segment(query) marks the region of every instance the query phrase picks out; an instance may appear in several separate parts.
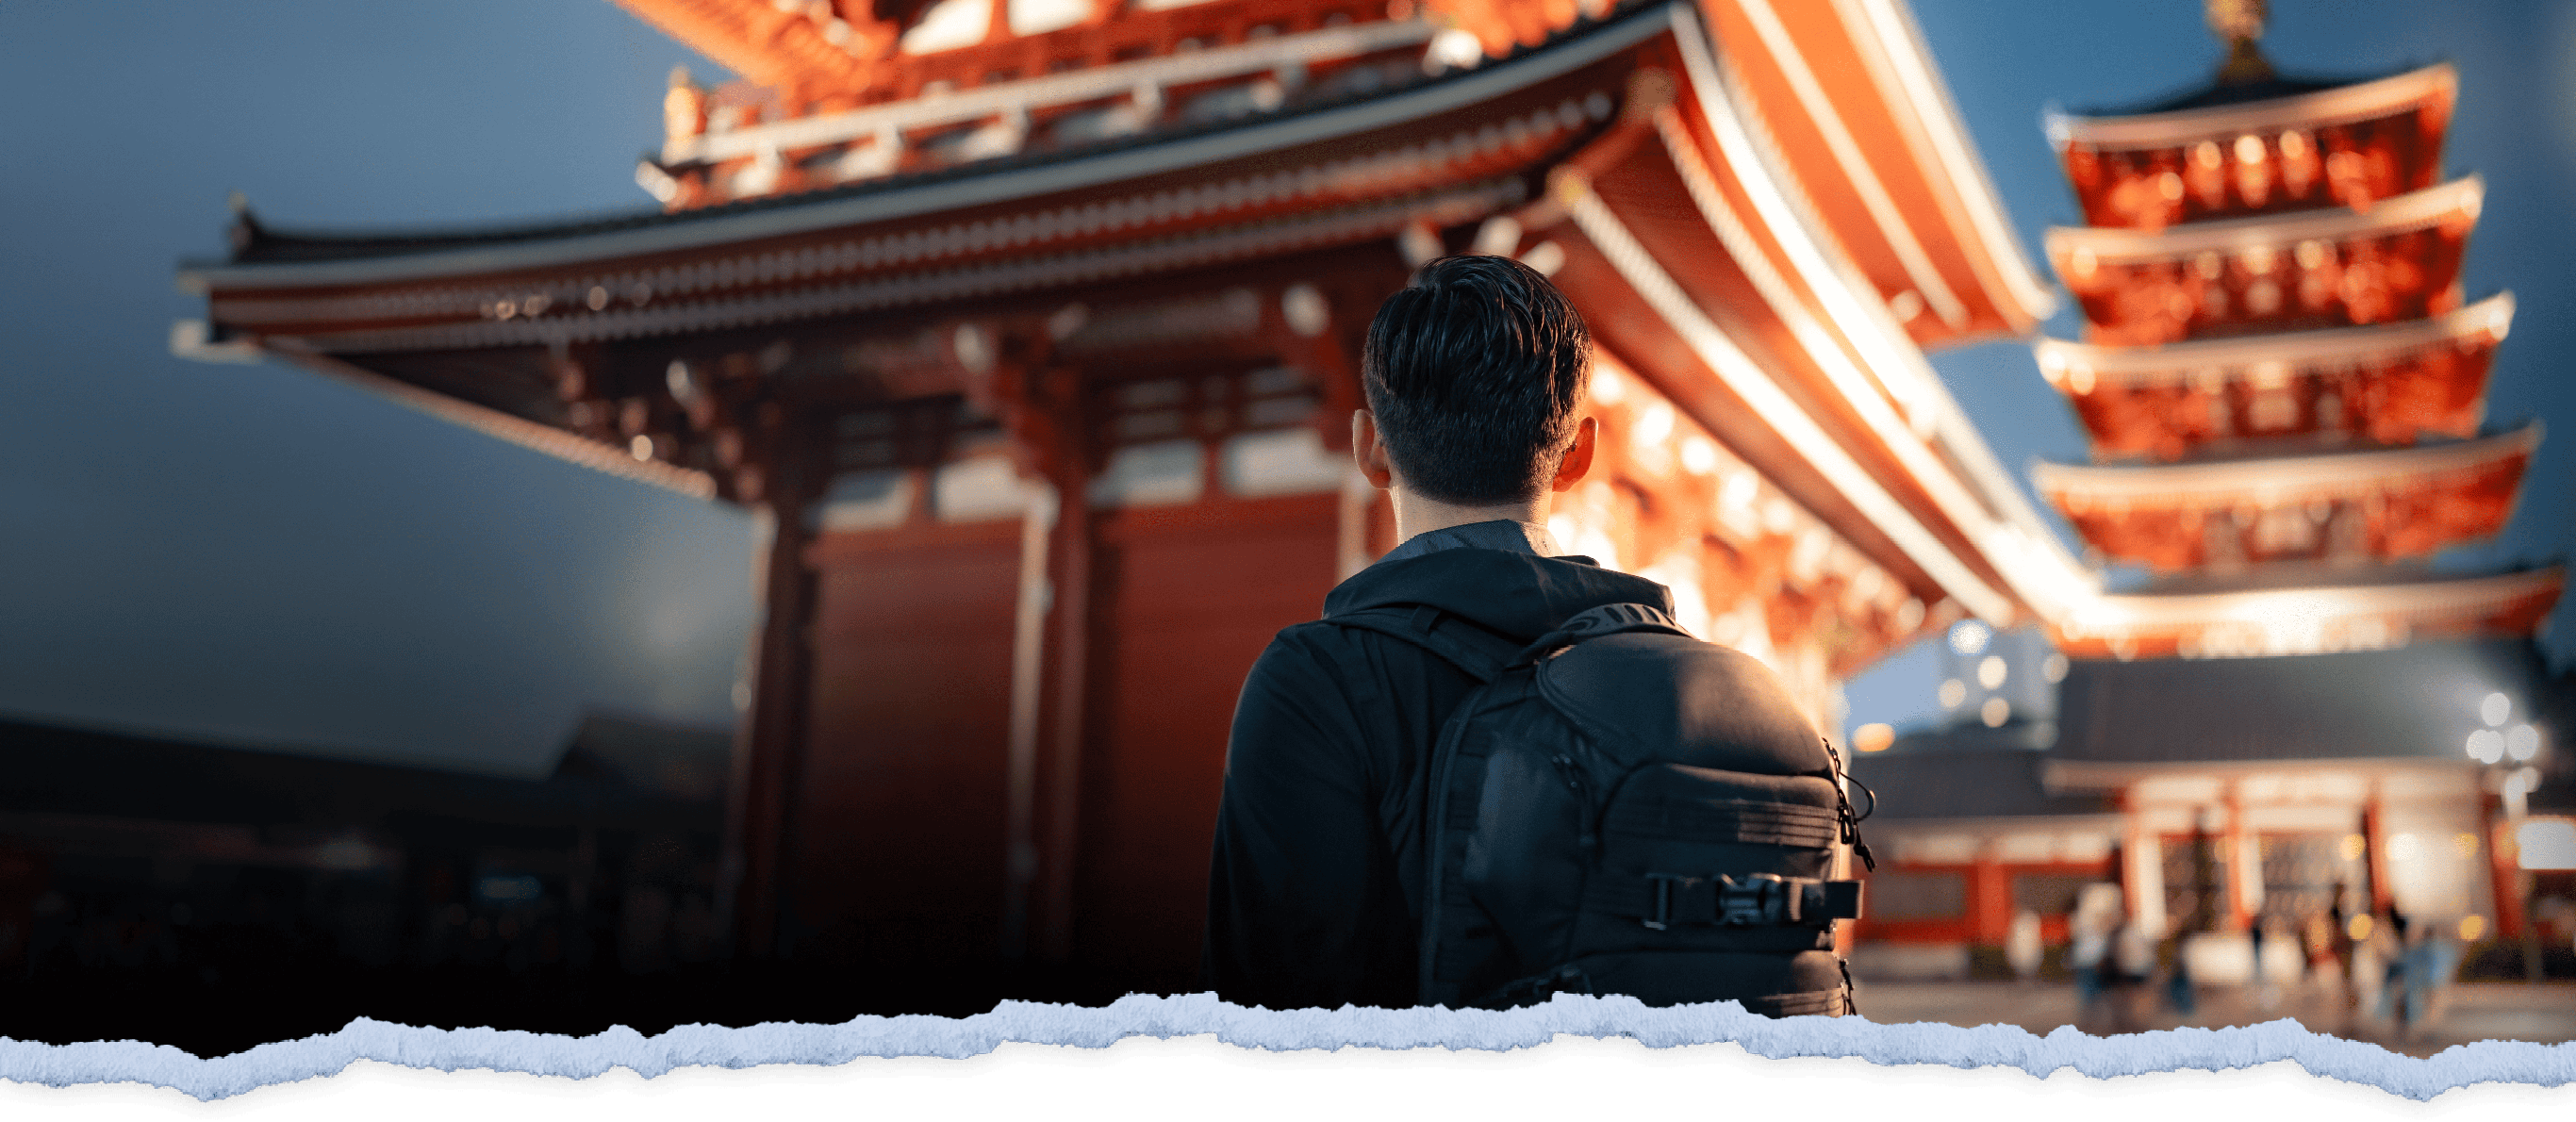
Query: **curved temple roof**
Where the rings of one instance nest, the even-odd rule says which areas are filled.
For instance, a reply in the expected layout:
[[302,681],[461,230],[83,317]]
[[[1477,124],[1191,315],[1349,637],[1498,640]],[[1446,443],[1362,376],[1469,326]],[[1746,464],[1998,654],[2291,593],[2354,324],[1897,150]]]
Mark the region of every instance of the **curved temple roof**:
[[[1770,143],[1792,116],[1825,109],[1733,73],[1688,4],[1649,4],[1567,30],[1535,48],[1334,104],[1294,105],[1204,125],[695,210],[518,229],[410,236],[291,236],[246,221],[244,251],[231,263],[190,265],[182,279],[210,295],[211,350],[251,342],[343,374],[362,366],[399,371],[417,355],[482,354],[543,400],[526,408],[494,399],[540,428],[570,424],[612,457],[624,455],[582,370],[556,371],[563,348],[775,324],[866,326],[848,313],[937,306],[926,326],[960,337],[961,300],[1045,301],[1048,291],[1296,252],[1412,239],[1414,230],[1477,228],[1476,242],[1557,261],[1607,321],[1637,322],[1637,364],[1681,404],[1734,427],[1718,436],[1928,604],[1946,596],[2001,623],[2031,606],[2048,618],[2092,590],[1924,364],[1916,345],[1950,330],[1935,315],[1907,318],[1879,279],[1841,254],[1848,237],[1891,238],[1876,216],[1818,208],[1857,169]],[[1900,11],[1882,0],[1852,0],[1833,24],[1804,11],[1774,10],[1791,48],[1863,52],[1879,60],[1880,97],[1913,116],[1871,120],[1838,93],[1829,107],[1847,130],[1912,130],[1920,168],[1872,157],[1867,168],[1891,194],[1940,188],[1949,202],[1901,217],[1927,250],[2021,261],[1984,185],[1954,120],[1913,98],[1932,73]],[[1953,292],[1993,317],[2032,314],[2004,281],[1958,268]],[[723,458],[654,434],[637,457]],[[1619,78],[1633,71],[1665,93],[1639,101]],[[961,355],[931,364],[940,387],[960,377]],[[643,421],[688,412],[654,395]],[[1557,189],[1524,197],[1549,166]],[[1723,388],[1674,393],[1675,378]]]

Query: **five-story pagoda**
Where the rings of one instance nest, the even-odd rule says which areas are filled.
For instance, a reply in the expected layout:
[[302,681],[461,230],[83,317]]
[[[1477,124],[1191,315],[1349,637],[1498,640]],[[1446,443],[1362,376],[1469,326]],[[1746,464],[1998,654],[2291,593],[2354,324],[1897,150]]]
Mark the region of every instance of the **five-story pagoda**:
[[2212,0],[2208,18],[2232,51],[2214,86],[2138,114],[2050,118],[2050,130],[2088,225],[2049,231],[2047,253],[2086,317],[2085,341],[2040,340],[2038,364],[2088,429],[2094,463],[2040,466],[2035,483],[2104,562],[2145,567],[2144,587],[2096,599],[2058,622],[2056,640],[2076,660],[2048,773],[2054,787],[2117,792],[2128,820],[2123,877],[2141,919],[2219,933],[2225,960],[2251,965],[2239,932],[2300,926],[2342,901],[2439,920],[2465,938],[2519,922],[2496,821],[2497,742],[2527,760],[2538,740],[2492,727],[2528,703],[2529,639],[2561,594],[2562,569],[2436,576],[2430,554],[2498,533],[2509,517],[2541,426],[2481,429],[2490,365],[2514,313],[2510,293],[2465,301],[2461,265],[2484,189],[2475,175],[2443,181],[2438,167],[2457,80],[2447,64],[2357,83],[2304,82],[2277,75],[2254,46],[2265,16],[2259,0]]

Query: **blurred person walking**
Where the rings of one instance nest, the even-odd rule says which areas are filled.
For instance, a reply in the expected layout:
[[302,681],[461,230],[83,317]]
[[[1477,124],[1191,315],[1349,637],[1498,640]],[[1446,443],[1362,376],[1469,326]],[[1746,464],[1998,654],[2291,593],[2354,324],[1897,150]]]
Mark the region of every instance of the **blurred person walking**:
[[2122,1011],[2122,1024],[2144,1027],[2149,1018],[2149,1004],[2152,1000],[2150,983],[2156,973],[2159,942],[2154,928],[2133,917],[2115,938],[2114,953],[2118,968],[2114,982],[2115,990],[2114,1007]]
[[2351,933],[2352,916],[2348,909],[2350,886],[2338,884],[2328,908],[2310,916],[2307,941],[2311,957],[2311,979],[2318,987],[2329,991],[2327,995],[2331,1008],[2341,1011],[2352,1008],[2357,988],[2351,980],[2354,945]]
[[2409,976],[2407,956],[2411,923],[2407,914],[2391,908],[2379,912],[2369,935],[2369,948],[2377,962],[2377,995],[2373,1010],[2375,1020],[2391,1025],[2401,1038],[2406,1033],[2404,998]]
[[2352,993],[2350,1007],[2356,1018],[2381,1017],[2382,999],[2388,979],[2394,970],[2394,942],[2388,932],[2390,924],[2381,913],[2360,912],[2353,917],[2347,929],[2352,945],[2348,977]]
[[2167,1010],[2187,1020],[2196,1014],[2197,1008],[2195,987],[2188,962],[2187,947],[2187,932],[2178,928],[2160,943],[2158,950],[2159,965],[2163,968],[2165,980],[2163,995]]
[[2397,1013],[2396,1029],[2401,1039],[2420,1035],[2438,1021],[2433,1004],[2444,995],[2449,976],[2457,961],[2440,923],[2401,915],[2397,917],[2400,945],[2393,962],[2389,983],[2381,998],[2382,1017]]
[[2105,992],[2122,990],[2121,967],[2112,954],[2114,940],[2124,926],[2123,889],[2116,883],[2103,882],[2085,885],[2069,922],[2070,938],[2068,962],[2075,976],[2079,1000],[2078,1023],[2108,1020],[2105,1033],[2125,1031],[2127,1022],[2116,1002],[2104,1003]]
[[2005,946],[2006,963],[2024,985],[2035,981],[2045,956],[2041,917],[2035,912],[2027,908],[2016,911],[2009,929]]
[[[2278,948],[2288,946],[2283,940],[2286,934],[2275,917],[2265,916],[2257,919],[2250,932],[2254,988],[2257,1008],[2265,1014],[2277,1009],[2282,999],[2282,988],[2270,961],[2279,954],[2267,952],[2267,947]],[[2294,964],[2301,959],[2294,953],[2291,957]]]

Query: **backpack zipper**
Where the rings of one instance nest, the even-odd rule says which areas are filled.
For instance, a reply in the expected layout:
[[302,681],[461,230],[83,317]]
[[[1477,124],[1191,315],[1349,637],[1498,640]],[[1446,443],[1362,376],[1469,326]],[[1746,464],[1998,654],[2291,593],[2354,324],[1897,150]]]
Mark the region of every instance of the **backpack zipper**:
[[[1867,871],[1875,872],[1874,858],[1867,844],[1860,839],[1858,832],[1859,819],[1854,817],[1844,784],[1849,778],[1837,751],[1829,738],[1820,738],[1831,765],[1831,778],[1835,785],[1837,802],[1836,812],[1841,842],[1853,847],[1854,855],[1860,859]],[[1875,812],[1876,798],[1872,791],[1871,814]]]

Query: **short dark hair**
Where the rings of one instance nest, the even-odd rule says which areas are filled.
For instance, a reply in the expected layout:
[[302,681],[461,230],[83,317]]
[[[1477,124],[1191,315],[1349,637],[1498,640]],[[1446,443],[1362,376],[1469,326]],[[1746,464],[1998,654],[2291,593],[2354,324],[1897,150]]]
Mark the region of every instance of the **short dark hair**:
[[1383,302],[1368,330],[1361,361],[1365,395],[1393,464],[1409,488],[1432,500],[1464,506],[1485,506],[1533,500],[1545,490],[1575,432],[1575,410],[1589,377],[1591,342],[1587,327],[1566,297],[1538,271],[1503,256],[1470,255],[1440,258],[1423,266],[1412,283]]

